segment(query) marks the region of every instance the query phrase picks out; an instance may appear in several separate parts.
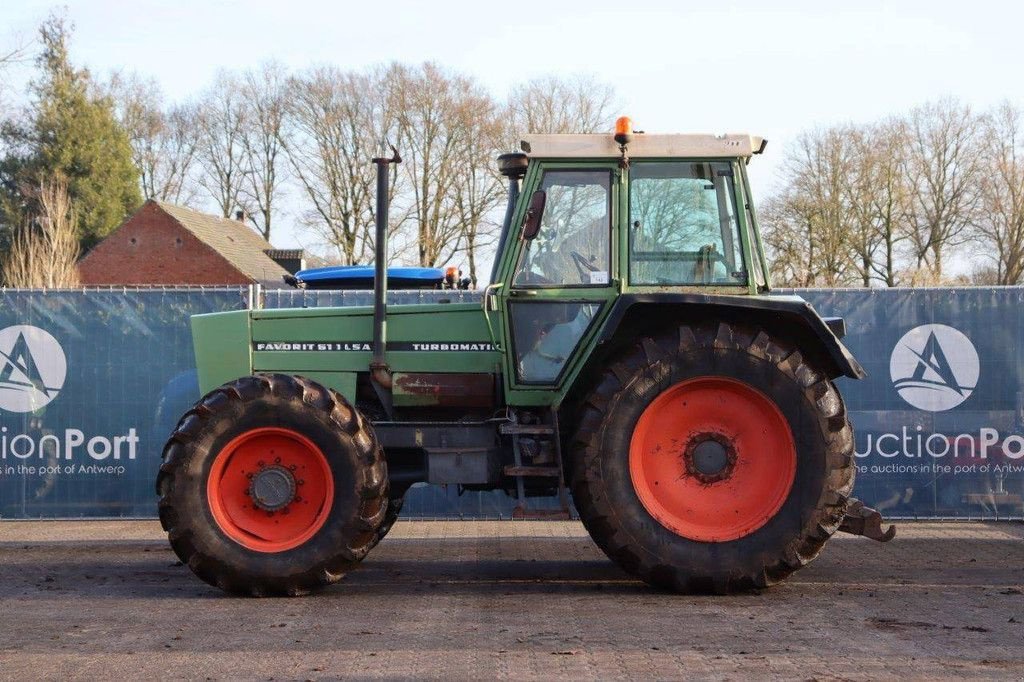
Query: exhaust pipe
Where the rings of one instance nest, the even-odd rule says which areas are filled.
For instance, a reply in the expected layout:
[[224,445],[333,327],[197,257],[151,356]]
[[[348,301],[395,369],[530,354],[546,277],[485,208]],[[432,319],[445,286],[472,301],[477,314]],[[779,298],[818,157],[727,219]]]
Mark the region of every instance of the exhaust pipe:
[[389,195],[389,166],[403,161],[395,147],[391,144],[392,158],[380,157],[371,160],[376,166],[376,195],[374,309],[372,355],[370,366],[371,379],[382,388],[390,390],[392,386],[392,375],[386,360],[386,306],[387,284],[387,238]]
[[[498,243],[500,245],[505,244],[514,214],[520,191],[520,182],[525,175],[528,164],[528,158],[526,154],[520,152],[501,154],[498,159],[499,172],[509,179],[507,206],[503,221],[501,234]],[[494,283],[500,258],[495,257],[490,278],[490,283]]]

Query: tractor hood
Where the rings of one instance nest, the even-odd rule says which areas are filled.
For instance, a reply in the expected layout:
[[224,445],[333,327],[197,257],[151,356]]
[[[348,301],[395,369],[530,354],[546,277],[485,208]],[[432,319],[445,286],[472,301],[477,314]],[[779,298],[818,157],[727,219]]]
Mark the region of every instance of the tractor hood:
[[[372,353],[373,308],[369,306],[354,307],[250,310],[192,316],[193,337],[201,389],[204,393],[238,377],[261,372],[278,372],[308,376],[348,395],[355,373],[368,371]],[[388,307],[386,347],[389,365],[394,372],[430,372],[493,373],[500,364],[500,354],[495,349],[480,304],[474,303],[392,305]]]

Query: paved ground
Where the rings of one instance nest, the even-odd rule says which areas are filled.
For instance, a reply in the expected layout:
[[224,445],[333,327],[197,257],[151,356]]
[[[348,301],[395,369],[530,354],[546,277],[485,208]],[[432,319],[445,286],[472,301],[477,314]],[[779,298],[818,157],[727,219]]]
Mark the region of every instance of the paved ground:
[[579,524],[558,522],[402,522],[346,582],[312,598],[259,600],[230,598],[202,584],[176,561],[153,522],[0,523],[0,679],[195,678],[313,679],[342,677],[493,678],[733,678],[1024,677],[1024,526],[1013,524],[903,524],[896,540],[888,545],[837,535],[817,561],[784,584],[761,593],[730,597],[674,596],[653,592],[614,568],[592,544]]

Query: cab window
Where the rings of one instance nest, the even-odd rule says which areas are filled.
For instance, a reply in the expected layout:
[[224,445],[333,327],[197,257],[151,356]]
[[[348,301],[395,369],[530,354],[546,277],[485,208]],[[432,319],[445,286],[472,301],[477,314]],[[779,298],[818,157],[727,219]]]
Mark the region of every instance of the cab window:
[[731,164],[727,162],[634,162],[630,168],[629,275],[631,284],[664,285],[744,285],[747,280],[736,214],[734,177]]
[[604,286],[609,284],[609,265],[611,213],[611,173],[607,170],[554,170],[545,172],[540,188],[546,193],[546,201],[538,235],[527,243],[513,282],[516,287],[557,287]]
[[517,378],[519,382],[531,384],[548,384],[555,383],[584,335],[590,327],[600,307],[599,303],[543,301],[517,301],[510,304]]

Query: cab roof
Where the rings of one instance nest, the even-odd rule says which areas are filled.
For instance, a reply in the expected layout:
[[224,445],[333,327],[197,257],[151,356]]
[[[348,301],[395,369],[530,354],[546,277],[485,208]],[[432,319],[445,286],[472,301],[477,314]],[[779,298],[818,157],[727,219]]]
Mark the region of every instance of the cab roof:
[[[652,134],[634,133],[627,149],[627,155],[631,158],[689,157],[700,158],[726,158],[749,157],[762,151],[766,143],[762,137],[745,134]],[[618,145],[611,134],[532,134],[524,136],[521,146],[530,158],[619,158],[621,154]]]

